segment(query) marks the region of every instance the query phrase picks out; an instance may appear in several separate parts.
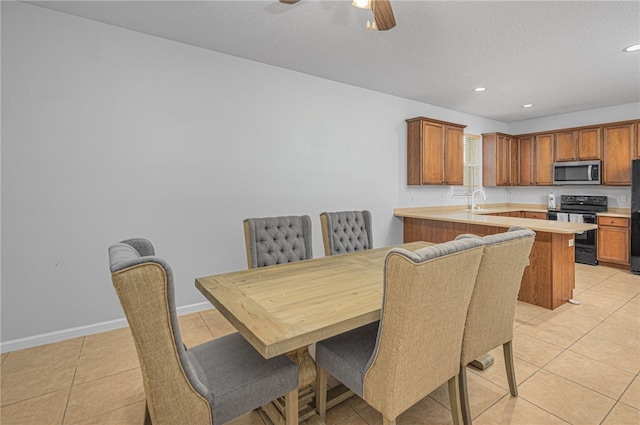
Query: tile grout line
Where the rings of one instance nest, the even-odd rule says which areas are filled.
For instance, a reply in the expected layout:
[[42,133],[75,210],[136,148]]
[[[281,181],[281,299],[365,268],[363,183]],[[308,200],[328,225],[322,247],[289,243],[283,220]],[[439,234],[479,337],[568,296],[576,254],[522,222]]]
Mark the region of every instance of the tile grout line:
[[86,336],[82,336],[82,342],[76,361],[75,369],[73,375],[67,396],[67,399],[65,404],[63,413],[60,425],[64,424],[66,417],[71,394],[74,384],[78,369],[78,368],[86,340]]

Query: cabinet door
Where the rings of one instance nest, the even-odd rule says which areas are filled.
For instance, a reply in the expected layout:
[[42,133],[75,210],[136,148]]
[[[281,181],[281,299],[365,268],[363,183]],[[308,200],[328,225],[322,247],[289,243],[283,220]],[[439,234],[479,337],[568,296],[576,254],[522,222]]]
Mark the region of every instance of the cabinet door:
[[629,263],[630,232],[628,228],[600,226],[597,232],[597,253],[598,261],[628,265]]
[[519,162],[518,185],[534,185],[534,153],[533,136],[518,137],[518,158]]
[[518,151],[518,144],[517,139],[511,137],[508,138],[509,152],[510,164],[509,181],[509,185],[517,185],[518,183],[519,170]]
[[636,142],[635,157],[636,159],[640,159],[640,121],[636,122],[636,131],[637,129],[635,144]]
[[631,185],[631,157],[636,128],[634,123],[602,127],[604,140],[603,149],[603,184],[608,185]]
[[543,212],[533,212],[528,211],[524,212],[524,218],[533,219],[547,220],[547,214]]
[[552,185],[553,143],[553,134],[541,134],[535,136],[535,155],[534,170],[535,184],[540,185]]
[[597,127],[595,128],[587,128],[578,130],[577,156],[579,160],[598,160],[602,159],[601,150],[602,143],[601,140],[601,129]]
[[510,184],[510,169],[511,165],[510,154],[509,138],[502,135],[497,135],[497,168],[497,186],[504,186]]
[[576,132],[572,131],[556,132],[555,135],[555,161],[559,162],[566,161],[573,161],[577,159],[576,146]]
[[423,155],[422,159],[423,163],[422,172],[422,184],[444,184],[444,161],[445,125],[423,121]]
[[464,185],[464,162],[463,151],[464,139],[463,130],[455,127],[447,126],[445,130],[446,138],[445,149],[444,183],[451,185]]

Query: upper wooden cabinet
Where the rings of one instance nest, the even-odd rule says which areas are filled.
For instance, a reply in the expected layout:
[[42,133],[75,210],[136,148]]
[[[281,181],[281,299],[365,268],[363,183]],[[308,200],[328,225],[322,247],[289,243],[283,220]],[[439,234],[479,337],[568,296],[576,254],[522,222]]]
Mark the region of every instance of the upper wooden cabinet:
[[575,161],[577,158],[577,141],[578,137],[576,131],[568,130],[570,131],[559,132],[555,133],[555,161],[559,162],[562,161]]
[[556,162],[586,160],[597,160],[601,159],[601,146],[600,127],[587,128],[573,129],[555,132],[554,151],[554,159]]
[[637,129],[636,140],[635,159],[640,159],[640,121],[638,122],[636,122],[636,131]]
[[489,133],[487,134],[482,134],[483,148],[483,186],[503,186],[516,185],[518,180],[518,150],[517,141],[513,136],[501,133]]
[[602,159],[602,146],[601,131],[600,127],[592,127],[590,128],[582,128],[577,131],[578,135],[577,145],[578,151],[577,160],[598,160]]
[[518,160],[519,164],[518,185],[552,185],[553,181],[552,177],[553,173],[552,167],[554,160],[554,137],[553,133],[544,133],[546,134],[527,135],[518,137],[517,141],[518,149]]
[[636,140],[637,122],[630,122],[603,126],[603,169],[602,184],[607,185],[631,185],[631,161],[632,153],[637,153]]
[[554,140],[553,133],[548,133],[546,134],[536,134],[534,141],[534,152],[535,156],[534,167],[534,180],[536,185],[553,185],[553,164]]
[[534,136],[528,135],[530,136],[522,136],[517,138],[518,148],[518,156],[519,168],[518,185],[535,185],[534,174]]
[[407,124],[407,185],[447,184],[452,185],[462,185],[464,176],[463,140],[464,136],[464,125],[435,120],[423,117],[418,117],[406,120]]

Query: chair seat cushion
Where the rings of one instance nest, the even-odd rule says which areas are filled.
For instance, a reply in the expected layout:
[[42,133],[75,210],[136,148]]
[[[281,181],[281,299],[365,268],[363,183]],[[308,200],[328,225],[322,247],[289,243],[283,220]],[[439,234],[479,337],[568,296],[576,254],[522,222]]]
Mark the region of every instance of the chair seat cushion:
[[295,389],[298,385],[298,366],[285,355],[266,360],[237,332],[197,346],[187,351],[187,355],[198,378],[211,391],[213,423],[218,424],[224,423],[238,416],[263,405]]
[[364,374],[375,348],[379,324],[378,321],[322,341],[316,344],[316,363],[362,398],[363,396],[363,388]]

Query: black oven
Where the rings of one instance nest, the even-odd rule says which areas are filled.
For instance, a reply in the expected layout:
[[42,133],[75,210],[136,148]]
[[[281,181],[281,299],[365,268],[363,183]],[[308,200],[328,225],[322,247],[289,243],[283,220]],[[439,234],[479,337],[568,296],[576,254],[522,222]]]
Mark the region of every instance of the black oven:
[[[598,265],[597,256],[596,238],[597,232],[596,229],[574,234],[575,246],[575,262],[585,264],[594,265]],[[558,220],[558,214],[560,214],[561,221],[569,221],[580,222],[591,224],[597,224],[597,218],[596,214],[590,213],[564,213],[556,211],[549,211],[547,215],[547,220]],[[562,220],[564,218],[562,214],[567,214],[567,219]]]
[[[588,196],[562,195],[561,200],[560,209],[555,211],[549,210],[547,216],[547,220],[554,220],[572,222],[580,222],[590,224],[597,224],[597,217],[596,212],[607,212],[607,196]],[[597,265],[597,231],[595,229],[576,234],[574,237],[575,245],[575,262],[592,265]]]

